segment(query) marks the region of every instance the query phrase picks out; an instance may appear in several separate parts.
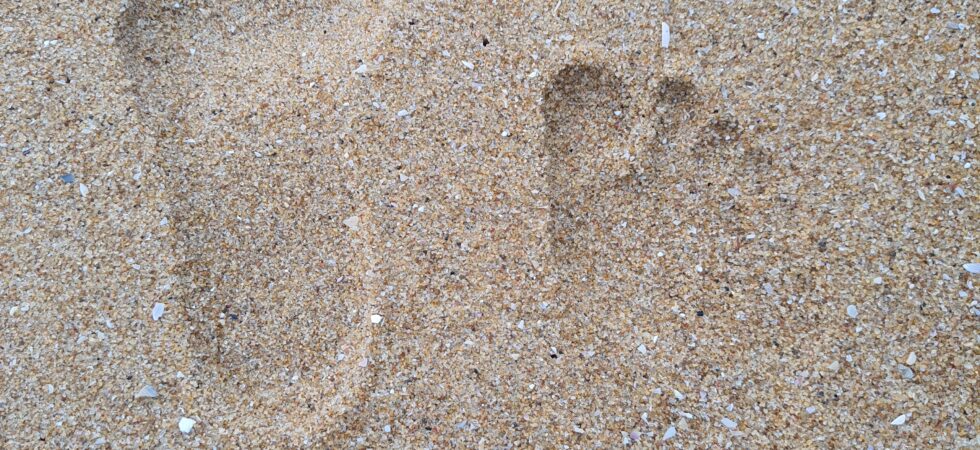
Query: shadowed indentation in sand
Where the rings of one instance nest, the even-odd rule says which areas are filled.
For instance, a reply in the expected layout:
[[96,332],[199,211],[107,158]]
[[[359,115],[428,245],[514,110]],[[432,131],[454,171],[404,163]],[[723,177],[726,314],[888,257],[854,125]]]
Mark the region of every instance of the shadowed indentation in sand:
[[[344,2],[317,2],[308,8],[284,8],[273,2],[221,4],[191,2],[175,7],[157,2],[132,2],[120,20],[117,42],[138,94],[145,130],[155,138],[159,162],[169,181],[166,190],[177,252],[183,258],[173,272],[179,281],[172,294],[174,311],[184,317],[189,367],[177,367],[211,383],[192,407],[206,415],[206,421],[265,439],[307,442],[344,425],[341,415],[361,401],[370,383],[371,333],[372,285],[363,275],[370,270],[371,211],[356,207],[360,191],[345,152],[357,144],[355,136],[347,136],[340,120],[324,120],[339,113],[334,99],[345,95],[339,79],[352,76],[344,53],[366,42],[350,42],[348,28],[371,18]],[[345,219],[359,217],[358,227],[344,226]]]
[[[737,143],[742,134],[742,129],[737,119],[731,115],[709,107],[699,95],[693,83],[688,79],[681,77],[666,77],[657,84],[655,91],[656,105],[653,112],[654,126],[659,141],[660,157],[671,151],[669,156],[688,159],[701,158],[725,159],[731,156],[722,151]],[[681,143],[684,148],[676,149],[674,143]]]
[[551,189],[551,214],[550,229],[553,266],[562,267],[565,274],[574,277],[567,269],[589,270],[597,256],[591,244],[596,238],[601,239],[601,230],[596,229],[595,219],[603,215],[599,199],[623,174],[625,145],[628,132],[623,120],[626,113],[627,97],[622,82],[612,74],[592,65],[574,65],[563,68],[556,76],[554,83],[545,96],[544,114],[548,131],[545,146],[549,154],[548,178]]
[[[562,356],[555,361],[566,378],[545,382],[545,386],[560,386],[559,390],[545,394],[558,402],[549,406],[561,433],[586,424],[581,421],[599,408],[612,407],[615,411],[617,400],[609,398],[621,378],[623,367],[618,362],[590,357],[598,352],[609,352],[608,346],[628,346],[614,331],[622,311],[629,308],[629,293],[621,291],[630,282],[620,279],[631,271],[626,260],[634,250],[633,237],[623,233],[620,224],[629,218],[631,203],[642,199],[638,191],[640,185],[630,167],[630,128],[632,121],[629,96],[623,82],[614,74],[593,65],[571,65],[556,73],[546,94],[543,109],[547,130],[544,144],[549,157],[548,176],[551,202],[549,277],[555,285],[551,293],[558,332],[548,339]],[[575,379],[576,383],[568,384],[567,379]]]
[[662,133],[668,134],[672,133],[682,126],[686,120],[690,120],[693,113],[692,107],[695,100],[695,89],[693,83],[683,78],[666,78],[658,84],[657,93],[657,113],[656,117],[659,123],[658,130]]
[[[600,441],[617,438],[617,431],[635,426],[631,419],[656,387],[648,381],[655,375],[668,380],[672,375],[638,353],[637,345],[656,333],[682,333],[675,326],[661,329],[657,321],[670,299],[665,297],[676,287],[649,285],[650,274],[658,269],[654,254],[678,241],[669,229],[676,228],[669,192],[676,184],[663,174],[673,164],[697,164],[700,159],[719,157],[714,144],[737,138],[738,125],[727,119],[704,119],[716,115],[704,106],[693,83],[685,79],[665,78],[651,90],[640,89],[635,95],[651,95],[655,111],[633,111],[631,95],[619,77],[596,65],[572,65],[559,70],[546,93],[542,107],[547,131],[544,142],[548,155],[548,178],[550,193],[550,264],[548,277],[554,285],[551,291],[556,332],[547,338],[555,351],[556,372],[565,375],[545,382],[544,397],[555,400],[548,407],[561,435],[576,427],[587,430],[593,425]],[[601,410],[610,416],[599,418],[592,413]],[[624,397],[622,389],[628,385],[630,394]]]

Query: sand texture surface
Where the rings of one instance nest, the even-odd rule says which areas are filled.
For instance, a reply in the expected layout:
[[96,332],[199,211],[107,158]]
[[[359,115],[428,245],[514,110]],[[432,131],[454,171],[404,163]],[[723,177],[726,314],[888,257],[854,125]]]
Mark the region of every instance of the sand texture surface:
[[535,1],[187,1],[131,0],[68,2],[0,0],[0,448],[871,448],[876,449],[977,448],[980,250],[977,166],[979,68],[976,2]]

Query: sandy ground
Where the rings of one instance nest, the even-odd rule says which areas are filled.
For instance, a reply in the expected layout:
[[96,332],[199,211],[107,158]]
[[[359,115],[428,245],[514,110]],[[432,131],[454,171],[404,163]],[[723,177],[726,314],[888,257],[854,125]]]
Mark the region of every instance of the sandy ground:
[[610,448],[622,446],[704,448],[977,448],[978,376],[977,232],[978,14],[971,2],[899,2],[391,1],[168,2],[152,0],[65,2],[0,1],[0,159],[0,446],[5,448],[158,447]]

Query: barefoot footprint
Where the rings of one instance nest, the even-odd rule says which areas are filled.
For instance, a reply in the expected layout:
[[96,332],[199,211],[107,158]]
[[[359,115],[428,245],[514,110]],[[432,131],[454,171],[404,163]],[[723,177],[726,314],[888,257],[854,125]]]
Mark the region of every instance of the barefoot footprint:
[[[670,163],[672,157],[663,155],[675,137],[687,143],[692,136],[701,143],[712,144],[718,139],[730,138],[734,131],[732,123],[717,118],[702,124],[697,112],[694,85],[682,79],[663,78],[654,89],[627,86],[619,76],[604,68],[610,65],[572,64],[557,72],[545,96],[543,111],[547,129],[544,145],[549,156],[548,170],[551,201],[550,216],[550,276],[557,331],[551,344],[558,352],[556,373],[577,373],[577,381],[569,384],[566,377],[544,383],[549,386],[562,386],[549,394],[557,402],[552,411],[558,435],[568,436],[568,430],[595,428],[599,440],[618,439],[618,430],[630,429],[644,398],[651,398],[656,385],[645,381],[658,370],[632,358],[646,333],[657,334],[656,303],[663,290],[647,284],[651,257],[662,240],[666,205],[660,203],[657,192],[672,188],[659,178],[657,164]],[[632,97],[642,95],[655,96],[656,111],[636,111]],[[606,417],[596,417],[596,411],[604,411]]]
[[556,77],[555,84],[546,96],[545,113],[549,135],[546,145],[550,158],[548,174],[552,192],[551,221],[552,250],[555,263],[565,269],[575,269],[583,273],[579,274],[565,270],[559,272],[574,279],[591,271],[599,256],[591,247],[597,224],[593,221],[603,213],[594,209],[604,194],[603,186],[610,186],[623,174],[626,149],[623,145],[628,135],[625,122],[627,101],[622,84],[615,76],[595,66],[587,65],[572,65],[561,70]]
[[[370,49],[370,35],[351,43],[337,23],[373,20],[353,7],[337,3],[285,14],[272,4],[220,6],[195,1],[180,5],[135,1],[120,18],[118,45],[139,96],[145,130],[155,135],[160,162],[170,181],[166,188],[177,253],[184,257],[173,274],[181,281],[172,294],[173,308],[185,318],[189,367],[174,367],[211,385],[190,404],[211,426],[230,428],[252,442],[307,444],[345,427],[344,415],[363,399],[370,385],[373,326],[368,317],[377,313],[375,281],[368,275],[376,264],[372,249],[372,209],[353,206],[359,195],[346,154],[354,145],[342,129],[327,129],[319,124],[342,122],[318,119],[337,114],[336,100],[347,88],[333,83],[351,75],[350,70],[325,64],[343,57],[314,57],[352,47]],[[322,36],[310,42],[309,30],[322,30]],[[262,14],[247,9],[262,8]]]
[[616,342],[608,336],[606,324],[598,318],[621,309],[623,293],[615,291],[625,283],[615,280],[623,266],[618,259],[628,255],[619,225],[624,219],[625,193],[630,190],[628,144],[631,113],[626,88],[619,77],[596,65],[572,64],[559,71],[545,96],[544,111],[547,128],[545,147],[549,157],[548,176],[551,191],[550,226],[550,279],[557,284],[552,291],[559,330],[553,344],[564,356],[558,359],[563,373],[576,372],[581,382],[551,395],[564,404],[551,413],[560,421],[572,420],[556,426],[565,431],[588,426],[580,420],[606,404],[608,382],[600,382],[616,365],[598,365],[588,356],[610,351],[606,346]]

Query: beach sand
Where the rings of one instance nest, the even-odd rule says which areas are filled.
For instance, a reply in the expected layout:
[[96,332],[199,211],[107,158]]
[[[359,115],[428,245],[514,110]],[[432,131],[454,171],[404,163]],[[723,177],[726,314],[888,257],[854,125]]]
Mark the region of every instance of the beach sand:
[[978,403],[978,220],[976,169],[978,65],[977,10],[968,2],[805,3],[638,1],[580,2],[214,1],[101,1],[0,3],[0,100],[0,378],[0,446],[7,448],[236,448],[607,448],[624,446],[702,448],[976,448]]

